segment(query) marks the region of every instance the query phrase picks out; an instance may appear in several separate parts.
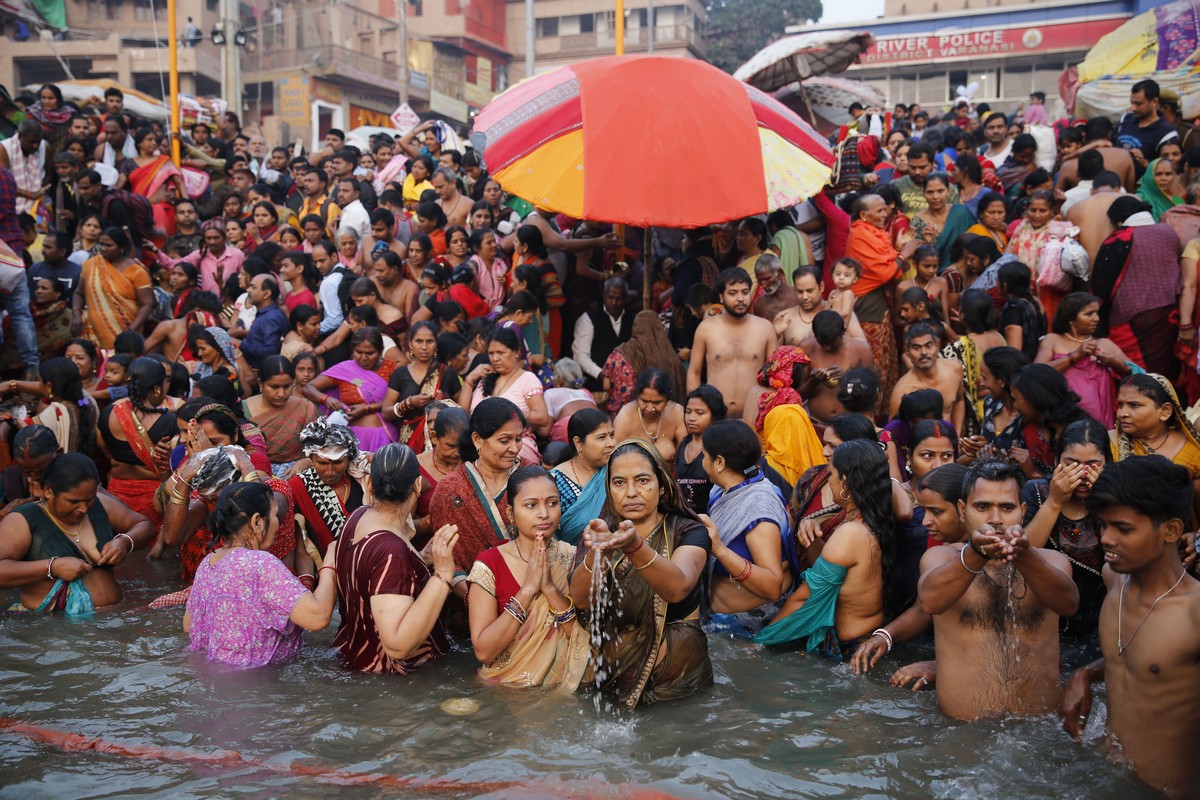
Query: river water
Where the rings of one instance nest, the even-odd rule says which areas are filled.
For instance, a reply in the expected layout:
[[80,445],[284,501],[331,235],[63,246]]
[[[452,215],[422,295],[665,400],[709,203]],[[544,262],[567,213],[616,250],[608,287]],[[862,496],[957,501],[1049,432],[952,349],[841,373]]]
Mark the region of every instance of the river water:
[[[359,675],[340,668],[330,647],[335,627],[307,636],[303,657],[278,669],[225,672],[186,652],[180,611],[155,613],[142,606],[174,584],[174,566],[136,561],[119,571],[127,599],[89,621],[34,615],[0,615],[0,717],[38,727],[17,729],[0,721],[0,798],[228,798],[317,797],[362,798],[428,797],[545,798],[962,798],[1008,796],[1128,800],[1156,796],[1102,756],[1094,745],[1078,748],[1051,719],[955,723],[940,715],[933,692],[912,693],[892,688],[886,678],[903,662],[931,656],[931,646],[899,647],[867,678],[854,677],[846,666],[724,639],[711,639],[717,686],[701,696],[621,715],[597,709],[588,696],[484,687],[475,676],[476,662],[464,642],[451,655],[411,677]],[[57,732],[77,734],[121,746],[117,752],[63,750]],[[445,700],[474,699],[480,709],[471,716],[454,716],[441,709]],[[1088,730],[1093,740],[1099,734],[1103,704],[1098,703]]]

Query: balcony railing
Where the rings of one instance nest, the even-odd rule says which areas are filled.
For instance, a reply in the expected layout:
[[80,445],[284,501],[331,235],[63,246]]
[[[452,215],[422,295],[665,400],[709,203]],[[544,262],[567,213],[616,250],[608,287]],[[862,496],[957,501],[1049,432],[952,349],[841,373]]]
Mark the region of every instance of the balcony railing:
[[[280,49],[263,52],[261,56],[261,68],[262,72],[306,68],[317,72],[348,78],[395,91],[399,90],[398,65],[347,48],[331,45],[298,49]],[[257,59],[251,56],[244,59],[244,68],[254,69],[258,67]]]
[[[554,38],[538,39],[539,50],[569,52],[598,49],[611,50],[615,44],[615,35],[610,31],[595,31],[586,33],[564,35]],[[696,31],[692,26],[680,24],[658,26],[654,33],[654,44],[671,45],[684,44],[698,46],[702,44]],[[646,45],[649,31],[645,28],[625,30],[625,42],[627,46]],[[556,42],[558,47],[553,47]]]

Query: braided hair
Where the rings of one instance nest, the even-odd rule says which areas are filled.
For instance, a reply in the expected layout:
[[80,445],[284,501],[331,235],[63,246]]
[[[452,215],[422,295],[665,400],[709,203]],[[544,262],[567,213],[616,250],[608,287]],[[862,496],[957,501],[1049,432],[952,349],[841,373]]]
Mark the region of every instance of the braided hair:
[[156,360],[146,357],[139,357],[132,360],[127,373],[126,385],[129,390],[128,398],[135,409],[148,413],[161,413],[162,409],[154,407],[148,405],[147,401],[156,388],[161,389],[166,381],[167,375],[164,366]]

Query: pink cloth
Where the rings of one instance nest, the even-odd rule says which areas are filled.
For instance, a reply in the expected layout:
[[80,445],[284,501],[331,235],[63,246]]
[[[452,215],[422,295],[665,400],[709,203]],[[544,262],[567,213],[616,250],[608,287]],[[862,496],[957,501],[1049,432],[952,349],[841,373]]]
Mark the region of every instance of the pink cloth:
[[[1069,386],[1080,398],[1078,406],[1108,429],[1112,429],[1114,425],[1115,413],[1116,383],[1111,372],[1092,358],[1086,358],[1072,366],[1063,373]],[[1052,357],[1055,360],[1068,357],[1070,353],[1054,353]]]
[[[525,371],[501,394],[492,396],[500,396],[513,402],[527,419],[529,412],[528,400],[535,396],[543,396],[544,390],[538,378],[530,372]],[[519,457],[523,465],[534,465],[542,463],[533,432],[527,427],[524,432]],[[472,410],[484,399],[481,382],[476,384],[471,403]]]
[[159,265],[168,266],[177,263],[188,263],[196,267],[200,273],[200,288],[214,293],[220,296],[220,286],[230,276],[240,271],[245,259],[245,254],[236,247],[227,244],[222,255],[217,257],[203,247],[183,258],[173,261],[160,252],[155,259]]
[[307,590],[277,557],[266,551],[256,551],[239,547],[233,549],[214,565],[210,556],[205,558],[198,568],[186,606],[190,616],[189,649],[203,653],[211,660],[234,666],[251,668],[286,661],[302,649],[302,630],[288,619],[297,603]]

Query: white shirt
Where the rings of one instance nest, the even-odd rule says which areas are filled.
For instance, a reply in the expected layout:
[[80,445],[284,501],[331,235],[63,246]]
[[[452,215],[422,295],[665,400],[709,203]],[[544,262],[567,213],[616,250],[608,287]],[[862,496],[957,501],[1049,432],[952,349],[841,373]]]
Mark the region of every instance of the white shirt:
[[319,330],[321,334],[327,335],[337,329],[343,321],[343,314],[338,293],[341,282],[346,276],[342,273],[332,273],[323,277],[319,287],[319,297],[323,313],[323,319]]
[[1076,186],[1064,192],[1065,198],[1064,202],[1061,208],[1060,213],[1065,215],[1070,208],[1078,202],[1091,196],[1093,181],[1089,180],[1080,180]]
[[359,235],[360,241],[364,241],[370,238],[371,228],[369,214],[359,198],[344,207],[337,228],[348,227],[354,229]]
[[1010,154],[1013,146],[1013,140],[1009,139],[1006,143],[1002,151],[995,157],[989,155],[990,145],[986,145],[979,150],[980,157],[990,160],[995,168],[1001,167]]
[[[575,326],[572,352],[575,360],[579,363],[585,374],[598,379],[604,365],[598,365],[593,359],[591,353],[595,331],[591,317],[585,313],[578,318]],[[604,316],[609,320],[615,334],[619,337],[624,314],[614,318],[604,310]]]

